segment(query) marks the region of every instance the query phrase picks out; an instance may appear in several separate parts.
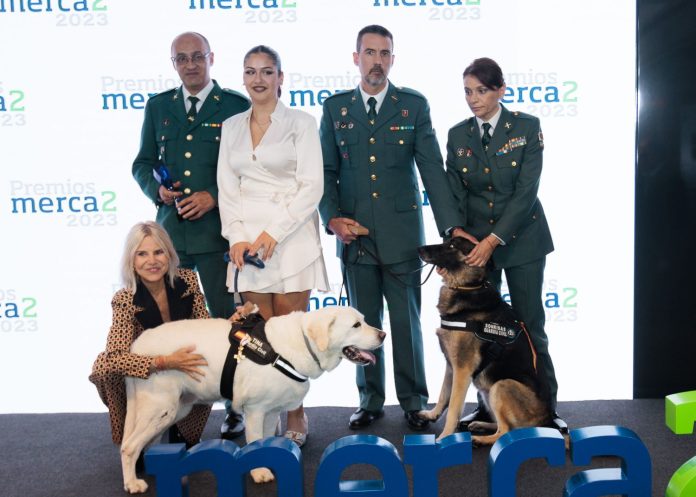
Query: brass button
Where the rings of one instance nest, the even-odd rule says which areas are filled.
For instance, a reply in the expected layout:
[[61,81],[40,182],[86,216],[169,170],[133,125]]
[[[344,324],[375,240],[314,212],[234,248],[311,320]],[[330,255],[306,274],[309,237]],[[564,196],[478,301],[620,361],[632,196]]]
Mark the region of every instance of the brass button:
[[371,163],[375,163],[376,161],[376,157],[374,156],[370,156],[370,158],[369,159]]
[[371,176],[371,180],[374,181],[378,180],[377,179],[377,175],[373,174]]
[[164,141],[166,137],[163,135],[161,137],[161,141]]
[[494,224],[495,221],[493,219],[489,219],[489,224]]
[[484,173],[488,174],[490,172],[490,168],[486,167],[485,169],[484,167]]
[[379,197],[379,193],[377,192],[373,192],[372,195],[373,198],[377,199]]
[[193,139],[193,135],[189,134],[186,136],[186,140],[188,141],[192,141]]
[[376,142],[376,141],[374,137],[370,137],[369,142],[371,144],[375,144]]
[[489,191],[493,191],[493,186],[491,185],[489,185],[488,188]]
[[516,161],[512,161],[511,165],[512,167],[516,167],[517,166],[517,162]]
[[192,155],[191,152],[185,152],[184,156],[188,159],[191,158]]
[[183,194],[189,195],[191,193],[191,189],[189,188],[185,188],[183,192],[185,193]]
[[345,145],[345,141],[343,140],[340,141],[340,146],[344,146]]
[[398,143],[401,145],[405,144],[404,143],[403,139],[400,139]]
[[219,142],[221,140],[220,136],[216,136],[215,139],[215,140]]
[[189,170],[185,170],[184,173],[185,176],[189,176],[191,175],[191,171]]
[[465,173],[469,172],[468,171],[468,169],[469,168],[465,167],[461,170]]
[[531,217],[535,220],[538,218],[536,217],[538,216],[534,215]]
[[418,206],[415,204],[413,204],[412,207],[414,210],[417,210]]
[[488,204],[489,208],[493,208],[494,204],[493,202],[489,202]]

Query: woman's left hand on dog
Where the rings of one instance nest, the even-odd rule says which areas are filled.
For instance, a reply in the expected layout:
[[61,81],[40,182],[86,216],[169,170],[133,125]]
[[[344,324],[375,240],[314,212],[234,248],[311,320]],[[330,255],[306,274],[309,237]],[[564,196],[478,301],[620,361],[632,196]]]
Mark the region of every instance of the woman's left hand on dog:
[[170,355],[162,356],[161,363],[161,369],[175,369],[183,372],[195,380],[200,382],[200,378],[206,375],[199,367],[209,365],[202,355],[192,353],[195,349],[195,345],[191,345],[177,350]]
[[489,235],[476,245],[472,250],[465,258],[465,262],[470,266],[481,267],[485,266],[492,255],[494,250],[501,243],[495,236]]

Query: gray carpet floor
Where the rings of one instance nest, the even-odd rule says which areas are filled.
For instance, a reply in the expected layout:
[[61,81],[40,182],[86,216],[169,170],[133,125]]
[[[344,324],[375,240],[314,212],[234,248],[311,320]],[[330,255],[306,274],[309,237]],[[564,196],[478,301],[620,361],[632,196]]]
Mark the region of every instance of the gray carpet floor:
[[[111,443],[107,414],[0,414],[0,497],[122,497],[126,495],[122,487],[118,448]],[[696,455],[696,435],[674,435],[666,426],[664,420],[664,399],[649,400],[629,400],[562,402],[558,410],[573,428],[603,425],[620,425],[634,430],[649,449],[653,467],[653,496],[662,496],[673,473],[685,462]],[[314,496],[314,480],[321,455],[328,444],[341,437],[356,433],[346,427],[352,408],[320,407],[307,409],[310,425],[310,436],[303,450],[305,497]],[[549,467],[543,459],[524,462],[517,479],[517,497],[562,497],[565,480],[579,471],[597,467],[617,467],[619,460],[612,458],[596,458],[590,467],[574,467],[569,458],[563,468]],[[439,473],[440,497],[487,497],[488,449],[474,449],[473,464],[447,468]],[[402,455],[403,436],[410,433],[399,407],[389,406],[384,417],[362,432],[378,435],[394,444]],[[217,495],[215,481],[211,474],[201,473],[190,476],[190,497],[209,497]],[[372,479],[378,476],[374,468],[356,464],[344,472],[344,477],[352,479]],[[250,482],[247,487],[247,497],[268,497],[277,495],[276,484],[256,485]],[[214,410],[204,433],[203,440],[215,438],[224,416],[224,411]],[[146,477],[151,485],[146,496],[157,496],[153,478]],[[442,420],[427,432],[438,433]]]

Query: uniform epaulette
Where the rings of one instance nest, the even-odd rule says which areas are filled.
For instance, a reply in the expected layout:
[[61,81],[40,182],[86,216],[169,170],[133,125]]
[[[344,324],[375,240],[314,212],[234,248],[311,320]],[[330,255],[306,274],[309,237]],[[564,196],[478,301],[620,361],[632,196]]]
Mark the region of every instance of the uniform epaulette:
[[250,100],[248,98],[239,92],[228,88],[222,88],[221,91],[227,95],[233,96],[240,99],[245,100],[243,101],[247,102]]
[[515,118],[522,119],[539,120],[536,116],[526,113],[518,111],[511,111],[511,113]]
[[158,93],[149,98],[149,100],[153,100],[162,98],[167,96],[171,97],[174,94],[179,90],[179,87],[175,87]]
[[426,98],[424,95],[416,90],[410,88],[404,87],[395,87],[398,93],[405,93],[425,100]]
[[470,117],[472,118],[468,118],[455,124],[451,129],[455,129],[455,128],[468,126],[473,123],[471,121],[475,119],[476,118]]
[[325,101],[333,99],[337,97],[348,95],[352,94],[355,90],[356,89],[348,89],[346,90],[340,90],[329,96],[323,101]]

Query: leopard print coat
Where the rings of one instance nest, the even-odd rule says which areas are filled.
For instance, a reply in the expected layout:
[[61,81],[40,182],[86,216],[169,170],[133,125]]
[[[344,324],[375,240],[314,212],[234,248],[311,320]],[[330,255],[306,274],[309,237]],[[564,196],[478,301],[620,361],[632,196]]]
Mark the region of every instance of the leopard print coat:
[[[101,399],[108,408],[113,442],[118,445],[122,442],[126,411],[126,394],[124,376],[132,376],[145,379],[149,376],[153,357],[134,354],[130,353],[131,343],[145,330],[162,324],[162,317],[156,303],[145,287],[139,283],[135,293],[126,289],[118,290],[111,301],[113,313],[112,323],[107,338],[106,350],[98,355],[93,365],[89,379],[96,387]],[[204,297],[199,288],[196,272],[186,269],[178,269],[173,288],[167,285],[167,291],[171,320],[209,318]],[[188,443],[197,443],[205,426],[211,409],[210,405],[196,405],[188,415],[177,423],[180,432]]]

